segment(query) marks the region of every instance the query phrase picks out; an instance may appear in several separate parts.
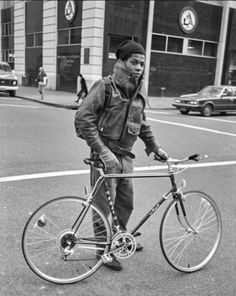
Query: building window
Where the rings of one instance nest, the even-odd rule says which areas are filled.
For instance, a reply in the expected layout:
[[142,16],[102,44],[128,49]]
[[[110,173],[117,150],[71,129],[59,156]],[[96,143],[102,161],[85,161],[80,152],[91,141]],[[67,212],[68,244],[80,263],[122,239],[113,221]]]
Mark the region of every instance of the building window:
[[27,34],[26,37],[26,47],[33,47],[34,45],[34,34]]
[[76,27],[78,28],[71,28],[58,30],[58,45],[63,45],[76,44],[80,44],[81,42],[81,27]]
[[153,35],[152,42],[152,50],[165,51],[166,49],[166,41],[167,37],[166,36],[158,35]]
[[216,58],[217,52],[217,43],[208,41],[192,39],[181,37],[172,36],[157,34],[153,34],[152,39],[152,51],[171,53],[176,54],[187,55],[191,55],[195,56]]
[[192,40],[188,40],[187,50],[187,54],[190,55],[197,55],[201,56],[202,55],[203,43],[202,41]]
[[80,28],[78,29],[70,29],[70,44],[80,44],[81,42],[81,30]]
[[168,37],[168,44],[167,51],[170,52],[182,53],[183,49],[183,39],[181,38]]
[[62,45],[63,44],[68,44],[69,42],[69,30],[62,30],[58,31],[58,44]]
[[204,56],[216,57],[217,55],[217,44],[215,43],[205,42],[204,47]]
[[36,32],[38,33],[34,33],[26,34],[26,48],[33,47],[42,47],[42,33],[40,32]]
[[13,23],[3,23],[2,26],[2,36],[10,36],[14,34],[14,32]]
[[14,50],[10,49],[8,49],[4,50],[6,49],[2,50],[2,60],[9,63],[10,64],[14,63]]
[[43,41],[42,38],[42,33],[36,33],[34,34],[35,40],[34,38],[35,42],[35,47],[39,47],[42,46]]
[[9,63],[12,69],[14,68],[14,10],[13,6],[12,1],[4,1],[3,8],[0,12],[1,36],[1,49],[0,47],[1,55],[1,59],[4,61]]

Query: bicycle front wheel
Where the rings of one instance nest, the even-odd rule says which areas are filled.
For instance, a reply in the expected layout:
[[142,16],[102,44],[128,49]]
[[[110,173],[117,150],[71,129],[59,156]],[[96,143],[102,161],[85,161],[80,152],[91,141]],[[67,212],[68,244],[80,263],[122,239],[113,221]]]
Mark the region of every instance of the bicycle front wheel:
[[[77,282],[86,278],[93,274],[102,264],[101,255],[109,250],[111,242],[111,228],[106,218],[101,211],[92,204],[85,214],[85,199],[77,197],[59,197],[48,202],[41,206],[31,215],[26,224],[23,232],[22,241],[22,248],[24,257],[30,269],[40,277],[50,282],[61,284],[69,284]],[[85,215],[77,231],[74,226],[77,222],[78,217]],[[96,228],[96,225],[100,225],[99,232]]]
[[184,218],[179,201],[177,200],[173,200],[166,209],[161,222],[159,235],[161,247],[164,257],[171,266],[176,269],[183,272],[193,272],[198,270],[207,265],[216,252],[221,239],[222,229],[222,223],[219,210],[213,199],[205,193],[198,191],[190,191],[183,194],[183,203],[186,214],[186,218],[189,223],[190,227],[187,224]]

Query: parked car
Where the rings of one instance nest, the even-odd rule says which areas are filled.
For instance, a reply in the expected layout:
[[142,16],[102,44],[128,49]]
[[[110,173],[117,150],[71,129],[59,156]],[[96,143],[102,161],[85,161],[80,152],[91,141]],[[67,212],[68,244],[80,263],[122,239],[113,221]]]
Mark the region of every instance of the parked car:
[[0,62],[0,92],[6,92],[10,94],[10,96],[14,97],[18,88],[18,83],[17,78],[14,73],[14,71],[12,71],[8,63],[4,62]]
[[201,91],[195,94],[191,94],[183,95],[178,98],[176,98],[172,104],[174,106],[183,114],[187,114],[191,111],[196,111],[200,112],[204,116],[210,116],[214,112],[219,112],[236,111],[236,86],[226,85],[221,85],[219,86],[208,86],[204,87]]

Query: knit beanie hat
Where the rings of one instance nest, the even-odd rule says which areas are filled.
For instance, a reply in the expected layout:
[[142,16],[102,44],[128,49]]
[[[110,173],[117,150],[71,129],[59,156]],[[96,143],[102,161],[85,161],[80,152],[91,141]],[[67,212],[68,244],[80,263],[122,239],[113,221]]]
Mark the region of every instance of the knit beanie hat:
[[127,40],[123,42],[118,46],[118,48],[116,52],[116,58],[119,59],[124,60],[124,58],[128,55],[132,53],[136,53],[145,55],[145,51],[142,45],[141,44],[131,40]]

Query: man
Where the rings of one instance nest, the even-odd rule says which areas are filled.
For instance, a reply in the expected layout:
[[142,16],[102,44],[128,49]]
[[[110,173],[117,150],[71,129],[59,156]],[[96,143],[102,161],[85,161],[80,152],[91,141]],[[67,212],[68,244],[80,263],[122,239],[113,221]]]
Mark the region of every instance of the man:
[[[110,76],[111,94],[108,105],[103,113],[105,102],[105,93],[106,89],[104,79],[97,81],[88,94],[85,100],[77,112],[75,118],[75,126],[79,127],[80,131],[90,147],[94,157],[100,157],[105,166],[105,173],[129,173],[133,172],[133,157],[132,148],[138,137],[145,143],[147,156],[152,152],[161,162],[168,158],[167,154],[155,140],[150,127],[146,120],[144,110],[147,100],[147,96],[143,82],[143,75],[145,60],[145,51],[141,44],[133,41],[124,41],[118,48],[116,53],[117,61],[114,67],[114,71],[112,76]],[[108,179],[107,181],[109,190],[114,204],[114,208],[122,230],[126,231],[128,221],[133,209],[133,188],[132,179],[128,178]],[[104,193],[101,189],[95,198],[95,203],[104,213],[108,217],[110,210]],[[117,270],[121,270],[122,266],[114,255],[112,262],[106,263],[105,266]],[[97,177],[96,171],[92,169],[91,176],[93,185]],[[137,247],[137,252],[143,248],[140,244]]]
[[74,101],[80,104],[78,105],[80,106],[83,100],[86,96],[88,92],[88,91],[85,79],[82,75],[81,73],[79,74],[80,78],[80,84],[81,88],[78,94],[77,95],[77,99]]
[[36,81],[37,79],[38,85],[38,90],[41,96],[41,100],[45,99],[44,98],[44,95],[45,91],[44,90],[47,84],[47,77],[46,73],[43,68],[44,67],[41,67],[40,66],[39,71]]

